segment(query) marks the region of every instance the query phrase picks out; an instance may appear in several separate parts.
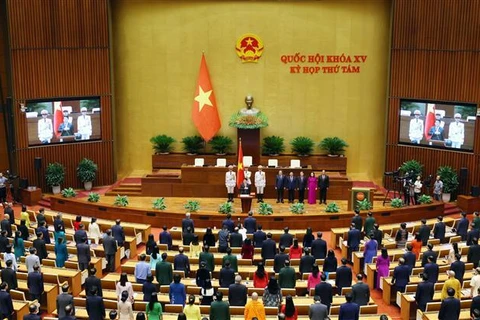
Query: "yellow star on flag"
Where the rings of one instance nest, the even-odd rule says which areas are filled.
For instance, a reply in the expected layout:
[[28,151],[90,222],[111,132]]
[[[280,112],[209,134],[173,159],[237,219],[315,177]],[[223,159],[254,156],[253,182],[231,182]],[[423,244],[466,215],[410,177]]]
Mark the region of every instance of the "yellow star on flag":
[[193,99],[199,103],[199,111],[200,113],[205,105],[212,106],[213,106],[210,99],[210,96],[212,92],[212,90],[210,90],[206,92],[205,93],[200,85],[199,86],[199,94]]

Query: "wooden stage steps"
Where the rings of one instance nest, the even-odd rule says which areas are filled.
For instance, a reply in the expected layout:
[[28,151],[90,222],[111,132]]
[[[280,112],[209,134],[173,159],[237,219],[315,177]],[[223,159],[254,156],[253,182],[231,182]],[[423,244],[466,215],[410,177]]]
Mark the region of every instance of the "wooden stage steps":
[[106,197],[107,196],[126,195],[129,196],[142,196],[142,189],[141,184],[135,183],[122,183],[121,181],[119,185],[114,187],[110,190],[105,193]]

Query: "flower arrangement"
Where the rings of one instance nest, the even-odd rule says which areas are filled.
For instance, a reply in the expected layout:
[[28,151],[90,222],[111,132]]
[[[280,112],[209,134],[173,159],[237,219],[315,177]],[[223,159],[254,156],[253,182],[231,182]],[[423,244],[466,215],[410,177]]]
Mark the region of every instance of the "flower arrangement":
[[245,115],[240,112],[236,112],[230,119],[229,126],[242,129],[256,129],[266,127],[268,126],[268,119],[266,115],[259,111],[256,115]]

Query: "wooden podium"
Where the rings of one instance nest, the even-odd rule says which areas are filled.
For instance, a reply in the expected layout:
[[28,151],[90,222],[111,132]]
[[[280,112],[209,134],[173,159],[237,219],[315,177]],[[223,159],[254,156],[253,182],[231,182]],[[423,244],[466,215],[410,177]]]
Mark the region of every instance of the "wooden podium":
[[239,195],[239,197],[241,200],[242,209],[242,213],[246,213],[250,212],[251,208],[252,201],[253,197],[250,195]]
[[22,203],[29,206],[35,205],[41,200],[42,196],[42,190],[39,188],[34,189],[36,190],[21,189],[20,194]]
[[260,164],[260,129],[241,129],[237,128],[237,142],[240,138],[242,140],[242,144],[243,154],[246,156],[252,156],[252,165],[256,165]]

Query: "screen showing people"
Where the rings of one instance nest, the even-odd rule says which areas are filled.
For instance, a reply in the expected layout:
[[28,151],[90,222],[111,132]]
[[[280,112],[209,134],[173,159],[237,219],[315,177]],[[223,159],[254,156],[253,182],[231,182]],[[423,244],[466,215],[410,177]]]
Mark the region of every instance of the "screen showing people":
[[431,147],[467,150],[469,151],[473,150],[475,126],[477,111],[477,106],[471,104],[435,103],[422,101],[402,100],[400,111],[400,125],[399,142],[406,144],[413,144]]
[[101,129],[100,120],[101,110],[99,97],[88,97],[90,98],[47,100],[26,101],[26,115],[27,119],[29,146],[59,143],[78,142],[101,139]]

